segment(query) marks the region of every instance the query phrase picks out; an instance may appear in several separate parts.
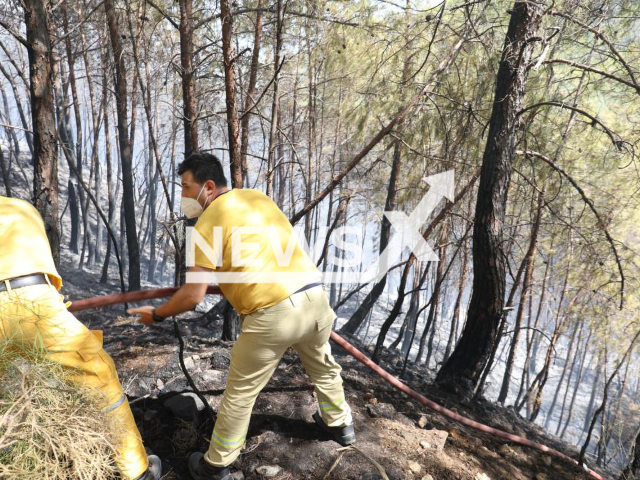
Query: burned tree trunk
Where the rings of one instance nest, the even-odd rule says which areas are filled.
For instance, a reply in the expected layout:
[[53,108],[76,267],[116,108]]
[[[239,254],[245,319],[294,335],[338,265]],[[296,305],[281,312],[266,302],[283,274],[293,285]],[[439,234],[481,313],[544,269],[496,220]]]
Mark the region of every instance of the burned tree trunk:
[[[341,329],[341,333],[353,334],[357,331],[369,312],[373,307],[385,288],[388,275],[384,275],[373,287],[358,307],[349,320]],[[385,205],[385,211],[389,211],[395,209],[398,186],[398,177],[401,165],[401,145],[399,141],[394,141],[394,149],[393,160],[388,187]],[[379,246],[380,255],[386,248],[390,239],[391,223],[384,215],[381,221],[381,228]]]
[[233,50],[233,20],[230,4],[228,0],[221,0],[220,5],[222,21],[222,35],[225,81],[226,103],[226,111],[228,128],[229,146],[230,171],[231,183],[233,188],[242,188],[242,176],[238,120],[237,109],[234,48]]
[[27,0],[23,2],[24,8],[29,59],[31,107],[34,138],[34,176],[33,187],[34,205],[42,216],[55,264],[59,266],[60,252],[60,237],[58,227],[58,177],[56,128],[53,89],[53,81],[49,18],[48,17],[49,1],[39,1]]
[[629,463],[620,476],[618,480],[640,480],[640,431],[635,439],[634,444],[632,450],[631,459]]
[[180,14],[180,22],[179,26],[180,42],[181,75],[182,79],[183,107],[184,143],[185,144],[184,153],[185,157],[198,150],[197,111],[197,103],[195,93],[194,71],[193,64],[193,45],[192,34],[193,30],[192,17],[192,0],[179,0]]
[[256,89],[257,77],[259,62],[259,57],[261,45],[262,27],[263,22],[261,9],[263,5],[263,0],[259,0],[255,23],[254,40],[251,63],[249,83],[244,104],[244,110],[241,122],[241,134],[240,161],[242,172],[242,176],[246,186],[248,186],[248,163],[247,159],[250,119],[249,110],[256,100],[254,97]]
[[473,241],[473,290],[464,331],[453,353],[438,373],[437,380],[440,385],[456,390],[465,395],[471,395],[481,376],[483,368],[489,356],[503,312],[505,288],[505,261],[502,254],[503,228],[505,209],[515,151],[519,112],[523,104],[527,74],[527,66],[531,53],[531,41],[537,31],[542,15],[542,5],[519,0],[513,6],[497,77],[495,96],[483,161],[476,207]]
[[140,263],[139,246],[137,238],[137,219],[135,213],[134,189],[132,167],[132,148],[128,131],[127,104],[127,91],[126,68],[122,43],[113,0],[105,0],[104,4],[110,36],[112,49],[116,70],[116,81],[115,90],[118,138],[120,150],[120,158],[122,166],[123,196],[124,219],[126,226],[126,234],[129,263],[128,276],[128,290],[140,290]]
[[499,403],[504,404],[507,398],[511,381],[511,376],[515,358],[519,342],[522,321],[524,316],[527,298],[528,298],[533,276],[536,248],[544,198],[543,194],[539,192],[536,217],[532,229],[529,247],[525,257],[525,272],[521,294],[511,343],[498,401]]

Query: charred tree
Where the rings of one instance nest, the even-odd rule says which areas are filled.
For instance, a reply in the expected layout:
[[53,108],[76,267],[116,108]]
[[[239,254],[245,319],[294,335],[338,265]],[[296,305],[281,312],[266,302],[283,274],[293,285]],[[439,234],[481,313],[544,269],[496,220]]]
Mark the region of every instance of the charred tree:
[[179,0],[180,14],[180,22],[179,26],[180,44],[181,75],[182,79],[183,109],[184,147],[184,153],[185,157],[198,150],[197,109],[197,102],[195,92],[195,74],[193,64],[194,55],[193,44],[192,0]]
[[525,255],[525,272],[521,294],[511,343],[498,401],[499,403],[504,404],[507,398],[511,381],[511,375],[520,337],[522,320],[523,320],[527,300],[532,281],[537,241],[542,212],[543,200],[543,193],[538,193],[537,211],[531,234],[530,242],[528,250]]
[[261,45],[262,29],[263,20],[262,19],[262,8],[263,0],[259,0],[256,14],[254,36],[254,42],[251,61],[249,82],[244,105],[244,109],[241,121],[241,132],[240,161],[242,172],[242,176],[246,186],[248,186],[248,163],[247,159],[250,118],[249,111],[256,100],[254,97],[256,90],[257,76],[259,64],[259,57]]
[[437,380],[439,384],[468,396],[472,395],[490,353],[503,312],[505,288],[505,262],[502,249],[505,209],[515,151],[518,126],[518,114],[523,104],[532,40],[535,36],[543,13],[542,4],[517,0],[513,7],[497,76],[495,96],[483,161],[476,207],[473,240],[473,291],[468,311],[466,325],[461,338],[453,353],[438,373]]
[[233,188],[242,188],[242,176],[239,133],[239,127],[237,109],[235,65],[235,58],[233,44],[233,18],[229,0],[221,0],[220,5],[222,21],[222,36],[225,82],[226,104],[226,110],[229,145],[230,175],[231,183]]
[[34,148],[34,170],[33,191],[34,205],[44,220],[45,230],[50,244],[54,262],[58,267],[60,258],[60,236],[58,228],[58,178],[56,128],[53,87],[53,71],[50,37],[49,9],[50,5],[48,0],[41,1],[25,0],[23,4],[25,17],[30,78],[30,90]]
[[122,169],[123,196],[122,200],[128,255],[128,290],[140,290],[140,261],[139,246],[137,238],[137,220],[135,210],[134,188],[132,166],[132,147],[128,130],[127,99],[127,84],[125,58],[113,0],[105,0],[104,5],[110,36],[112,50],[116,71],[116,83],[114,91],[116,102],[118,139]]

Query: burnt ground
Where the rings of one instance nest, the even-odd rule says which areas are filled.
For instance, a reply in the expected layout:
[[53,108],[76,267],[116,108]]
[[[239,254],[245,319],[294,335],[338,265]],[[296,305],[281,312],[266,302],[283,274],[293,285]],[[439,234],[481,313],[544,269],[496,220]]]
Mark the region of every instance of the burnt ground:
[[[257,399],[243,453],[233,467],[241,472],[235,478],[264,479],[258,467],[277,466],[273,479],[329,479],[334,480],[383,478],[372,460],[378,463],[390,479],[455,480],[555,480],[588,478],[580,469],[566,461],[538,451],[515,445],[441,417],[391,386],[366,367],[334,345],[334,355],[343,368],[345,392],[353,411],[360,453],[354,450],[340,451],[340,447],[312,423],[311,416],[316,408],[312,385],[295,353],[291,350],[286,353],[270,382]],[[204,412],[197,420],[183,420],[175,417],[163,404],[168,398],[190,389],[178,361],[178,341],[171,321],[149,327],[137,323],[120,306],[76,313],[90,329],[104,329],[105,347],[114,359],[146,446],[163,459],[165,479],[189,479],[186,462],[190,451],[207,449],[213,423]],[[220,341],[221,321],[219,317],[207,318],[196,312],[180,317],[180,326],[185,343],[184,355],[189,373],[214,410],[219,404],[225,385],[231,342]],[[507,409],[483,401],[464,403],[430,385],[432,372],[410,365],[404,380],[425,396],[472,419],[553,447],[575,458],[577,454],[572,447],[555,439]],[[72,300],[119,291],[117,287],[99,285],[97,272],[80,272],[71,268],[63,290]],[[395,375],[399,374],[400,358],[394,352],[384,351],[382,366]],[[440,430],[447,433],[443,449],[437,447]]]

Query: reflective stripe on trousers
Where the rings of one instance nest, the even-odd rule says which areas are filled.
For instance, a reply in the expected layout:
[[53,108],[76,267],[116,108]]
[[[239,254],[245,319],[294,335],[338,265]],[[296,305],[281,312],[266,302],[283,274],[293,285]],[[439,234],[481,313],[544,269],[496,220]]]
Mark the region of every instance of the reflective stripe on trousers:
[[316,287],[296,294],[273,306],[241,317],[241,333],[231,351],[231,359],[226,389],[218,411],[217,419],[208,451],[204,458],[210,463],[217,466],[226,466],[233,462],[239,455],[247,433],[252,409],[258,395],[270,379],[286,349],[292,346],[298,353],[305,369],[313,381],[323,420],[330,426],[343,426],[352,423],[350,408],[344,399],[340,366],[336,363],[331,354],[329,339],[333,322],[336,317],[329,304],[324,288]]
[[67,378],[72,382],[97,391],[106,398],[105,410],[124,428],[117,442],[115,462],[124,480],[134,479],[146,471],[148,464],[146,453],[128,402],[122,390],[113,361],[109,355],[103,350],[102,331],[90,331],[67,310],[61,296],[55,288],[47,283],[0,292],[0,338],[26,346],[35,345],[44,347],[47,351],[47,358],[73,371]]

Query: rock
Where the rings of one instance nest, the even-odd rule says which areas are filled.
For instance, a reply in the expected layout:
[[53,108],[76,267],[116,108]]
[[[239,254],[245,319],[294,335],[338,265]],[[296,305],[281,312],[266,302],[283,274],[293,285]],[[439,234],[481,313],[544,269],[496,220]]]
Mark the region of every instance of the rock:
[[534,480],[548,480],[547,474],[539,472],[535,474]]
[[425,474],[427,475],[423,476],[421,480],[434,480],[434,477],[430,474]]
[[195,361],[200,360],[200,356],[198,355],[193,355],[191,358]]
[[139,378],[138,381],[139,386],[145,391],[147,392],[149,391],[149,387],[145,381],[143,379]]
[[542,463],[547,466],[551,466],[552,464],[552,460],[551,456],[547,455],[544,455],[540,458],[542,458]]
[[205,407],[202,401],[195,393],[189,393],[184,393],[171,397],[163,402],[163,405],[172,412],[174,416],[186,420],[197,420],[201,412],[203,412]]
[[229,355],[226,351],[222,352],[218,351],[213,353],[210,360],[210,364],[213,369],[220,370],[226,370],[230,363]]
[[515,451],[507,444],[503,444],[499,447],[498,451],[502,456],[507,457],[512,457],[515,455]]
[[222,384],[224,381],[225,376],[224,372],[218,370],[210,369],[202,372],[200,375],[201,380],[207,385],[215,384],[213,385]]
[[156,385],[159,390],[163,390],[164,388],[164,382],[160,379],[158,378],[156,382]]
[[420,443],[421,446],[430,453],[439,453],[443,451],[446,441],[448,437],[448,432],[440,430],[433,429],[431,430],[425,430],[422,435],[423,439]]
[[185,368],[189,371],[195,370],[195,363],[192,357],[186,357],[188,358],[184,359],[184,364]]
[[266,478],[270,478],[279,475],[282,469],[279,466],[275,465],[276,466],[269,465],[265,465],[256,468],[256,472],[260,475]]
[[376,397],[373,397],[368,400],[369,404],[373,405],[377,405],[378,403],[378,401]]
[[418,421],[417,422],[418,427],[421,428],[421,429],[426,427],[428,423],[428,420],[426,416],[422,415]]
[[409,469],[414,473],[417,474],[419,474],[421,470],[421,465],[414,461],[410,461],[408,464]]
[[489,476],[486,474],[482,472],[480,472],[475,475],[474,480],[491,480]]
[[413,411],[415,408],[414,403],[410,401],[406,401],[405,404],[405,409],[406,407],[408,411]]
[[235,480],[245,480],[245,477],[242,471],[237,471],[232,474],[232,479]]
[[379,417],[393,420],[397,415],[395,409],[392,404],[384,403],[372,405],[367,405],[367,410],[372,418],[377,418]]

